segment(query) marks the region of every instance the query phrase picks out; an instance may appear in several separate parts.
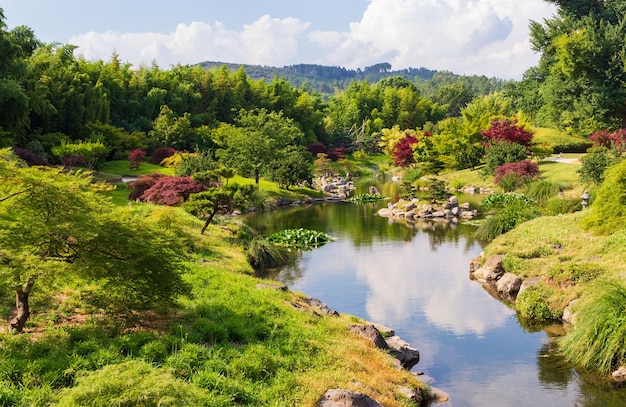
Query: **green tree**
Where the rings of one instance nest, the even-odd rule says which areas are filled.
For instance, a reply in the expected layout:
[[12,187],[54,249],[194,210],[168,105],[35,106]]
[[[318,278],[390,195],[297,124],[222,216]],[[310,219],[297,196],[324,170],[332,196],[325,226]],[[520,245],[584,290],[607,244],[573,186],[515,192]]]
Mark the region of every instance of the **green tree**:
[[161,108],[159,116],[155,119],[153,128],[149,133],[148,141],[152,148],[163,147],[170,147],[180,151],[186,151],[193,150],[195,137],[195,132],[191,125],[190,114],[186,113],[181,117],[177,117],[173,110],[165,104]]
[[269,167],[268,171],[270,179],[278,184],[280,188],[289,189],[304,182],[312,183],[312,174],[310,162],[311,155],[301,146],[289,146],[282,151],[279,157],[274,160]]
[[[209,188],[205,191],[191,195],[188,202],[184,203],[184,208],[190,213],[200,219],[205,221],[200,231],[201,235],[205,232],[215,216],[219,214],[230,214],[236,209],[244,209],[249,204],[252,195],[256,188],[254,185],[239,185],[235,183],[228,185]],[[197,180],[201,179],[206,182],[206,174],[202,174],[193,178]]]
[[217,151],[218,158],[226,165],[234,168],[244,175],[252,174],[258,186],[260,176],[265,173],[269,165],[280,156],[282,150],[291,145],[301,145],[303,141],[303,134],[293,122],[293,120],[286,118],[279,112],[268,112],[264,108],[250,112],[241,110],[235,126],[224,125],[216,134],[222,147]]
[[180,276],[182,247],[164,233],[157,230],[142,217],[133,216],[130,208],[116,208],[94,188],[91,178],[81,173],[71,173],[52,168],[25,167],[6,149],[0,151],[0,275],[14,292],[16,300],[16,314],[9,324],[11,329],[18,332],[22,331],[30,315],[29,297],[37,281],[47,284],[70,274],[99,283],[103,293],[114,303],[123,303],[127,310],[145,309],[158,304],[165,305],[171,303],[175,295],[184,291],[184,285]]

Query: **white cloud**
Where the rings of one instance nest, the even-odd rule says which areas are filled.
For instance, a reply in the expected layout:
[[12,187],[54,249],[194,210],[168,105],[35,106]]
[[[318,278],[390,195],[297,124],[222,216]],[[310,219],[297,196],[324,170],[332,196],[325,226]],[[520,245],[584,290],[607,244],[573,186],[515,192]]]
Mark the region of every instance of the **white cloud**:
[[73,37],[68,41],[80,48],[78,52],[88,59],[108,59],[114,51],[118,53],[122,61],[127,61],[135,65],[148,64],[155,60],[160,65],[166,67],[177,63],[190,64],[206,60],[267,65],[282,65],[297,62],[299,40],[310,24],[295,18],[277,19],[266,15],[251,24],[244,26],[241,31],[231,31],[218,21],[212,25],[201,22],[194,22],[188,25],[179,23],[174,32],[166,33],[119,33],[110,31],[103,33],[90,32],[86,34]]
[[423,66],[432,69],[448,70],[461,74],[481,74],[506,78],[519,78],[526,69],[536,64],[539,57],[530,50],[528,22],[532,19],[540,21],[554,12],[554,7],[543,0],[406,0],[371,0],[359,22],[351,23],[348,31],[344,32],[316,30],[314,21],[310,23],[294,17],[279,19],[266,15],[238,29],[227,28],[221,23],[194,22],[190,24],[179,24],[173,32],[165,33],[149,32],[145,33],[91,32],[71,38],[69,42],[79,46],[79,52],[89,59],[108,59],[115,50],[123,60],[135,65],[148,64],[155,60],[163,67],[178,63],[195,63],[206,60],[278,66],[301,63],[317,63],[350,68],[360,68],[382,62],[390,62],[394,69]]

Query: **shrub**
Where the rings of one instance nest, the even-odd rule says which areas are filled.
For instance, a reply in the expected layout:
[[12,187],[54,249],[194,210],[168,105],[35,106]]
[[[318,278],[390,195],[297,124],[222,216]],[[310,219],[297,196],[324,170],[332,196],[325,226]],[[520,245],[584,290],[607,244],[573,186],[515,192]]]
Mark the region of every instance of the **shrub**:
[[308,151],[315,157],[317,157],[319,153],[320,154],[327,154],[328,149],[324,144],[320,142],[318,142],[307,145],[307,151]]
[[187,201],[190,195],[201,192],[205,190],[205,186],[189,177],[184,177],[166,176],[158,179],[155,184],[149,188],[142,194],[140,199],[145,202],[156,204],[172,206],[176,205],[182,202]]
[[536,286],[530,287],[519,294],[516,300],[516,308],[522,317],[534,320],[548,320],[560,318],[560,311],[552,310],[546,300],[552,293],[553,289],[541,283]]
[[620,160],[615,150],[612,150],[605,147],[594,147],[589,150],[588,154],[581,159],[582,165],[578,171],[581,182],[592,184],[599,185],[603,182],[606,169]]
[[495,169],[500,166],[507,163],[517,162],[526,159],[527,155],[527,149],[522,145],[505,141],[500,141],[489,145],[486,149],[485,160],[485,164],[481,171],[484,175],[492,175]]
[[626,363],[626,287],[623,283],[616,281],[600,281],[593,285],[585,294],[576,305],[576,323],[571,331],[564,337],[560,341],[561,350],[566,359],[577,365],[604,373],[608,373],[612,367]]
[[622,161],[606,170],[605,180],[597,191],[596,196],[590,208],[588,215],[583,220],[583,226],[596,233],[601,234],[610,234],[623,228],[626,220],[626,187],[626,161]]
[[81,156],[85,166],[90,169],[97,168],[98,164],[103,161],[109,152],[109,148],[100,141],[88,142],[80,141],[76,143],[64,143],[58,146],[52,148],[52,152],[55,156],[60,158]]
[[539,176],[539,169],[538,164],[532,162],[528,160],[521,160],[523,161],[513,162],[508,163],[498,166],[495,170],[495,181],[497,185],[505,175],[513,174],[519,177],[527,182]]
[[327,152],[328,158],[329,158],[333,161],[339,161],[337,160],[345,159],[347,154],[347,150],[346,147],[330,147],[332,148],[328,148]]
[[566,198],[556,197],[548,200],[543,209],[545,215],[552,216],[562,214],[572,213],[581,210],[582,208],[581,200],[577,198]]
[[160,164],[163,160],[164,159],[173,155],[176,153],[176,150],[172,148],[168,147],[160,147],[155,150],[149,160],[149,163],[156,165],[160,165]]
[[129,154],[128,158],[130,162],[130,168],[133,169],[139,169],[142,161],[146,155],[146,152],[139,148],[137,148],[132,150]]
[[392,154],[393,160],[394,165],[400,167],[407,167],[415,163],[414,155],[412,146],[418,143],[418,139],[414,136],[407,132],[394,146],[392,150]]
[[13,147],[12,149],[15,154],[16,155],[30,166],[44,166],[49,165],[44,155],[40,155],[36,154],[31,150],[18,147]]
[[128,197],[128,200],[135,201],[141,198],[145,191],[154,185],[157,181],[159,179],[166,176],[166,175],[159,173],[154,173],[149,175],[142,175],[135,181],[129,182],[128,189],[131,191]]
[[621,152],[624,152],[626,149],[626,130],[622,129],[622,130],[612,133],[605,130],[595,132],[589,136],[589,140],[592,142],[594,147],[604,147],[608,149],[616,149]]
[[511,230],[518,225],[526,221],[537,217],[538,213],[531,200],[523,195],[519,194],[494,194],[486,198],[483,202],[483,206],[487,211],[492,210],[497,213],[483,220],[476,231],[475,235],[479,240],[490,241],[498,236]]

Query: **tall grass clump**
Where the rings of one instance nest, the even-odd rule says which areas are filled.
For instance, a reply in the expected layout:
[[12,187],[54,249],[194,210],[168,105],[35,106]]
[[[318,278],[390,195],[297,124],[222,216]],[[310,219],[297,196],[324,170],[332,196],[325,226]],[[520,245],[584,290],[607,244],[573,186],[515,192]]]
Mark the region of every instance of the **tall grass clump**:
[[545,206],[548,201],[552,198],[558,195],[562,188],[560,184],[548,181],[542,180],[528,184],[525,193],[526,196],[534,200],[537,204],[541,206]]
[[475,233],[477,239],[489,242],[498,236],[511,230],[521,223],[534,218],[538,216],[538,212],[531,199],[521,194],[509,193],[507,194],[492,194],[483,201],[483,209],[489,212],[493,212],[493,214],[482,221]]
[[576,321],[572,330],[560,340],[563,355],[574,364],[596,371],[607,373],[615,366],[626,363],[626,286],[619,281],[604,280],[597,283],[582,297],[576,308]]
[[286,249],[273,243],[262,237],[254,237],[249,243],[247,250],[247,256],[249,264],[256,270],[263,270],[270,268],[277,267],[284,264],[288,261],[288,253]]

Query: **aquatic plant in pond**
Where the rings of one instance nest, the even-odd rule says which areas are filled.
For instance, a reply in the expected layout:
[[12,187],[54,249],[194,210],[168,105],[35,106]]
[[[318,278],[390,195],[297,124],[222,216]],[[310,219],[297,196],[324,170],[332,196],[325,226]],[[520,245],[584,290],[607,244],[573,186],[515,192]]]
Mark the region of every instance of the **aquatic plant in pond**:
[[313,230],[301,228],[296,229],[286,229],[272,234],[266,239],[270,242],[283,245],[290,247],[296,247],[300,248],[315,247],[319,246],[334,240],[331,236],[325,233]]

